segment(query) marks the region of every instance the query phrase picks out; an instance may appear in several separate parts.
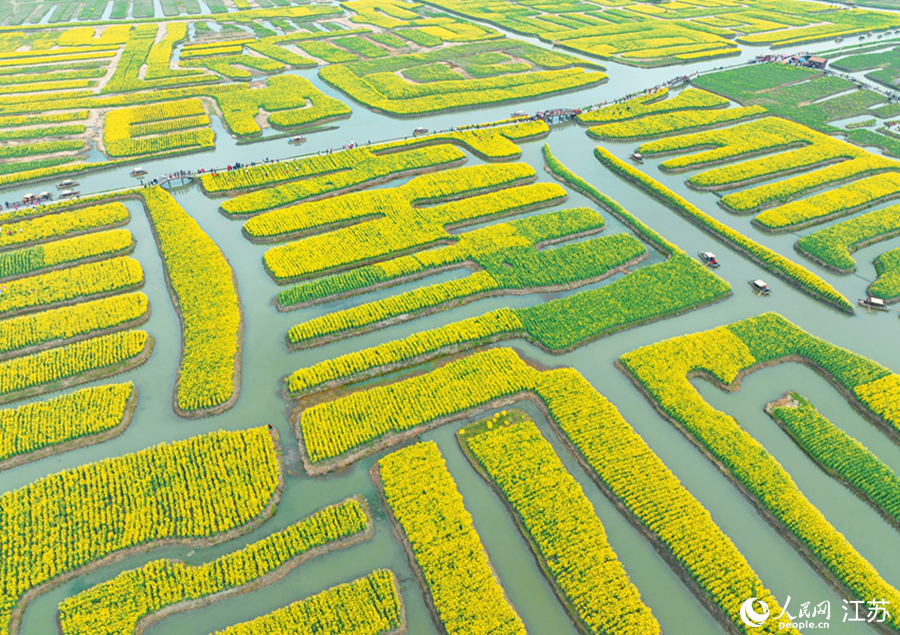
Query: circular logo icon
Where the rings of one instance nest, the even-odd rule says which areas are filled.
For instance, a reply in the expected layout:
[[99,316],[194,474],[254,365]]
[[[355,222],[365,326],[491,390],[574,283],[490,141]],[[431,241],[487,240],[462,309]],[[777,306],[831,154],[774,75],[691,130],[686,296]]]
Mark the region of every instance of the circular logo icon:
[[[757,628],[762,626],[769,616],[769,608],[765,602],[752,596],[741,605],[740,614],[742,620],[748,627]],[[758,613],[755,609],[755,604],[759,604],[762,608]]]

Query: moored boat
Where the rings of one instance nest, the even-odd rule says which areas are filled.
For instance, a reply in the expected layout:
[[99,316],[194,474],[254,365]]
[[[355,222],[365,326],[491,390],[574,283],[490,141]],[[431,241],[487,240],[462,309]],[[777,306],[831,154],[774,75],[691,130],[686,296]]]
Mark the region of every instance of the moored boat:
[[885,303],[883,299],[869,296],[865,298],[858,301],[859,305],[865,307],[870,310],[875,309],[873,310],[889,311],[890,309]]
[[748,282],[751,287],[756,291],[758,296],[761,295],[769,295],[771,292],[771,290],[767,284],[763,280],[759,279],[749,280]]
[[718,268],[720,265],[715,255],[710,252],[699,252],[698,256],[703,263],[708,266],[712,268]]
[[141,167],[137,167],[137,168],[132,169],[131,174],[132,177],[136,177],[145,175],[148,173],[147,170]]

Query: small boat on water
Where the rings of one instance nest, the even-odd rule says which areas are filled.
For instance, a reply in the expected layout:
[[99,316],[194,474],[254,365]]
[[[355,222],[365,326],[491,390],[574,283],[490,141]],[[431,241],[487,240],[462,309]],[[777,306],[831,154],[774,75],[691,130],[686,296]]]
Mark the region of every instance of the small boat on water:
[[708,266],[712,268],[719,268],[720,264],[717,259],[715,255],[710,252],[701,252],[697,255],[703,263]]
[[427,128],[423,127],[416,127],[413,132],[414,137],[415,136],[419,136],[423,135],[428,134],[429,130]]
[[75,197],[81,194],[80,193],[79,191],[71,190],[66,190],[60,193],[60,198],[63,199]]
[[866,297],[866,298],[858,300],[859,305],[865,307],[870,310],[874,309],[884,311],[890,311],[889,307],[885,304],[884,300],[879,298],[873,297]]
[[758,296],[761,295],[769,295],[772,291],[764,281],[759,279],[754,280],[749,280],[748,282],[751,287],[756,291]]
[[68,179],[57,184],[57,189],[66,189],[78,185],[76,181]]
[[527,114],[523,111],[519,110],[512,113],[511,114],[511,118],[518,118],[527,117]]
[[45,191],[40,193],[38,197],[40,201],[41,200],[48,200],[52,198],[51,194]]
[[643,163],[643,158],[642,154],[636,151],[630,157],[632,161],[636,163],[641,164]]
[[141,167],[137,167],[137,168],[132,169],[131,174],[132,177],[137,177],[146,175],[148,173],[147,170]]
[[306,137],[301,135],[299,136],[295,136],[290,138],[289,141],[290,144],[300,144],[306,142]]

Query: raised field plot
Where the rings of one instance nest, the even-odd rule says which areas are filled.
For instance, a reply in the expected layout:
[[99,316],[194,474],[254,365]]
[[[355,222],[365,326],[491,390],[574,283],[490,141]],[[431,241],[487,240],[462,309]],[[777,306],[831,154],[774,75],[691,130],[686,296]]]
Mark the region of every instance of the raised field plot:
[[812,0],[495,0],[353,0],[337,3],[291,0],[14,0],[0,4],[0,597],[0,635],[272,635],[645,635],[798,634],[827,621],[840,634],[900,633],[900,339],[900,105],[887,93],[900,35],[900,11],[840,8]]
[[[766,314],[728,326],[668,340],[631,352],[619,359],[622,367],[664,415],[685,430],[697,444],[709,452],[709,458],[725,468],[746,495],[757,499],[773,524],[782,524],[796,543],[806,547],[823,563],[822,575],[857,598],[873,597],[900,598],[897,590],[882,578],[878,573],[805,497],[783,466],[733,418],[712,408],[689,383],[689,376],[702,372],[724,387],[733,384],[737,378],[763,365],[796,359],[815,368],[837,386],[853,395],[861,407],[873,413],[884,426],[896,433],[900,424],[896,407],[885,403],[886,394],[873,394],[873,384],[897,386],[900,378],[887,369],[867,359],[808,335],[777,314]],[[897,617],[891,626],[897,629]]]
[[[865,211],[854,218],[800,237],[795,250],[828,269],[846,274],[858,268],[849,253],[895,236],[895,206],[884,206],[900,197],[900,161],[837,138],[829,121],[839,117],[831,102],[841,100],[847,81],[831,76],[811,75],[808,70],[787,66],[765,64],[703,76],[696,82],[747,103],[766,104],[762,118],[741,122],[710,128],[705,120],[712,113],[740,112],[742,107],[722,109],[703,102],[696,90],[688,89],[673,98],[664,90],[587,113],[580,118],[594,138],[629,138],[624,126],[630,125],[642,135],[658,137],[674,125],[681,133],[643,142],[635,150],[644,157],[661,158],[659,169],[665,173],[686,173],[686,183],[690,189],[717,192],[720,207],[737,214],[755,214],[751,224],[767,233],[794,232]],[[642,182],[662,200],[709,231],[746,251],[778,275],[783,275],[846,311],[851,305],[811,273],[770,250],[698,208],[601,148],[596,151],[602,162],[632,181]],[[851,141],[862,143],[879,133],[854,128],[845,132]],[[870,103],[861,98],[854,114],[863,110],[882,116]],[[692,110],[679,104],[699,103]],[[871,135],[859,139],[855,132]],[[804,96],[813,101],[799,103]]]
[[737,2],[669,2],[663,3],[610,0],[597,3],[578,0],[560,5],[523,2],[485,3],[474,0],[438,0],[435,5],[517,32],[527,34],[572,50],[636,65],[674,64],[683,61],[725,56],[739,52],[733,41],[751,44],[793,45],[897,26],[897,16],[883,13],[837,11],[826,14],[814,5],[796,1],[744,0]]

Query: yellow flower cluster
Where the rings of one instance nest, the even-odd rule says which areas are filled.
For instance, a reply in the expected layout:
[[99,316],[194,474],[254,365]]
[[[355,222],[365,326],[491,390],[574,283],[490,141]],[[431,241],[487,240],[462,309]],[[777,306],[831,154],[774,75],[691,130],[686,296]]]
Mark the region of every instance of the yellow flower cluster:
[[119,295],[10,318],[0,321],[0,356],[4,357],[23,349],[83,337],[96,332],[136,325],[148,317],[149,301],[146,295],[138,292]]
[[335,457],[364,445],[390,432],[402,433],[421,425],[530,388],[532,384],[512,370],[520,360],[511,349],[492,349],[481,356],[467,357],[442,367],[430,374],[352,394],[333,401],[317,404],[305,410],[300,420],[303,442],[309,460],[313,463]]
[[[438,145],[378,156],[362,148],[336,153],[348,155],[341,160],[352,164],[338,171],[333,168],[320,172],[314,177],[286,183],[256,192],[251,192],[223,202],[220,208],[225,214],[231,216],[251,214],[298,202],[309,198],[338,193],[374,180],[399,178],[416,172],[458,164],[465,160],[465,154],[451,145]],[[267,176],[269,172],[287,174],[288,168],[278,163],[262,165],[263,175]],[[275,177],[282,181],[287,178]]]
[[873,211],[815,232],[800,239],[795,245],[797,250],[830,267],[846,273],[854,272],[857,264],[850,254],[860,248],[896,236],[900,231],[900,204],[879,210]]
[[186,81],[200,81],[195,72],[172,68],[170,62],[173,56],[173,50],[176,44],[186,39],[188,32],[188,22],[171,22],[165,23],[166,35],[154,43],[146,57],[146,66],[145,79],[151,82],[156,79],[182,78]]
[[[500,398],[532,392],[546,405],[552,419],[587,462],[611,494],[623,502],[640,523],[652,532],[696,584],[723,610],[728,619],[740,627],[740,605],[750,596],[762,598],[777,615],[777,603],[729,538],[716,525],[708,512],[685,488],[619,414],[576,370],[568,369],[540,372],[523,362],[512,350],[499,348],[471,355],[425,374],[391,385],[355,392],[328,405],[316,406],[304,412],[300,425],[314,409],[328,409],[330,436],[356,449],[365,448],[392,426],[395,432],[408,431],[449,413],[460,418],[470,409]],[[778,626],[773,624],[761,632],[775,633]],[[417,487],[416,497],[431,488]],[[304,434],[303,442],[309,449],[309,441]],[[397,442],[403,437],[395,436],[391,442]]]
[[414,318],[423,312],[452,302],[456,305],[476,300],[480,296],[499,289],[498,281],[486,271],[477,271],[464,278],[430,285],[380,300],[362,304],[354,307],[329,313],[291,327],[287,334],[287,342],[293,347],[314,345],[337,338],[343,338],[366,327],[375,328],[377,324],[400,319],[404,321]]
[[[572,368],[545,372],[537,393],[548,409],[552,419],[585,460],[611,494],[623,502],[641,525],[647,528],[672,555],[686,574],[723,612],[726,618],[742,630],[741,606],[749,596],[762,599],[776,616],[780,611],[778,603],[731,540],[716,524],[707,510],[680,482],[638,434],[629,425],[614,406],[594,389],[588,381]],[[763,633],[796,633],[795,629],[782,629],[773,620],[757,630]]]
[[[884,598],[892,604],[900,601],[900,593],[881,578],[879,574],[825,518],[803,494],[777,460],[733,418],[711,407],[688,380],[688,373],[706,371],[723,383],[731,383],[740,371],[753,366],[757,361],[747,343],[727,326],[708,331],[674,338],[635,350],[621,357],[620,362],[643,387],[649,397],[673,420],[681,424],[731,472],[774,517],[778,519],[821,560],[823,564],[858,599]],[[900,616],[891,618],[894,628],[900,625]],[[790,347],[793,342],[779,343]],[[762,329],[754,328],[754,335]]]
[[[678,152],[679,156],[663,162],[660,167],[665,170],[680,170],[700,168],[710,164],[733,160],[759,153],[790,149],[799,146],[804,148],[785,154],[777,154],[764,158],[761,164],[751,161],[714,169],[693,176],[688,180],[692,185],[714,189],[726,185],[746,182],[771,174],[811,166],[840,158],[853,158],[865,155],[865,151],[857,147],[794,122],[776,117],[764,117],[730,127],[667,137],[640,145],[639,150],[642,154],[655,155]],[[793,157],[791,163],[786,165],[778,162],[784,155]]]
[[875,268],[878,275],[877,279],[870,285],[869,290],[870,294],[892,301],[900,297],[900,249],[896,248],[879,255],[875,260]]
[[59,381],[68,380],[69,384],[88,381],[113,374],[127,368],[142,363],[153,346],[153,340],[145,331],[130,330],[122,332],[104,335],[0,362],[0,403],[6,403],[23,397],[46,392],[54,388]]
[[269,123],[277,127],[286,127],[306,125],[350,114],[350,108],[340,101],[326,95],[320,91],[306,78],[296,75],[282,75],[269,78],[265,88],[234,90],[220,93],[215,96],[225,122],[233,133],[242,136],[259,134],[261,130],[256,120],[261,108],[269,113],[268,118]]
[[499,415],[495,418],[466,427],[458,433],[458,440],[469,450],[515,511],[536,552],[555,582],[591,633],[625,632],[648,635],[658,635],[661,627],[641,598],[607,539],[605,529],[579,484],[566,470],[560,458],[532,421],[526,419],[511,423]]
[[206,126],[210,124],[209,116],[203,112],[202,114],[198,114],[182,116],[151,121],[144,123],[135,123],[131,125],[131,130],[130,135],[132,139],[139,137],[162,134],[182,130]]
[[511,188],[425,208],[416,208],[392,196],[394,205],[368,208],[369,214],[381,212],[382,216],[374,220],[355,224],[272,248],[265,252],[263,260],[268,271],[279,283],[319,274],[419,247],[424,247],[452,237],[444,228],[450,225],[457,227],[473,222],[557,204],[567,197],[565,190],[557,183],[538,183],[532,185]]
[[853,388],[853,392],[862,403],[873,412],[889,423],[896,429],[900,430],[900,376],[892,373],[876,380],[861,384]]
[[658,114],[681,110],[689,110],[713,108],[726,108],[729,104],[729,100],[709,92],[692,88],[688,88],[672,98],[668,98],[669,92],[667,87],[628,100],[586,112],[578,116],[578,121],[582,123],[608,123],[633,119]]
[[798,201],[794,201],[761,213],[753,220],[754,224],[766,230],[782,232],[795,230],[822,222],[835,217],[844,215],[866,208],[883,201],[900,197],[900,172],[889,172],[874,175]]
[[58,45],[62,47],[121,45],[126,43],[132,25],[115,25],[104,28],[99,37],[95,37],[97,30],[93,27],[72,27],[61,31],[58,40]]
[[122,384],[112,384],[86,388],[45,401],[37,401],[11,409],[0,410],[0,467],[5,460],[76,439],[102,433],[121,424],[126,415],[126,409],[137,397],[132,382]]
[[76,267],[44,273],[0,283],[0,314],[13,314],[53,304],[138,288],[143,285],[144,279],[143,271],[139,262],[129,257],[120,257],[81,265]]
[[111,110],[104,119],[103,132],[104,149],[109,157],[130,157],[176,150],[214,148],[214,133],[209,127],[209,118],[200,99],[189,99],[148,106],[135,106]]
[[543,145],[542,151],[547,170],[553,175],[569,184],[573,188],[589,197],[609,212],[639,236],[668,256],[684,253],[681,249],[669,241],[642,221],[616,201],[602,192],[597,187],[573,172],[554,156],[548,144]]
[[238,364],[243,330],[240,301],[232,268],[216,243],[204,232],[196,221],[161,187],[141,190],[165,266],[167,280],[183,323],[183,347],[176,388],[176,404],[179,411],[197,413],[230,406],[236,398],[239,383]]
[[549,134],[549,125],[541,119],[508,125],[445,132],[377,145],[375,150],[413,147],[423,144],[431,144],[439,142],[448,142],[458,144],[467,148],[480,157],[492,160],[512,160],[521,157],[521,150],[512,140],[527,140],[541,137]]
[[521,332],[523,326],[512,309],[505,308],[456,322],[434,329],[413,334],[406,338],[383,343],[373,347],[335,357],[296,371],[286,378],[286,391],[289,397],[296,398],[332,385],[339,385],[384,372],[393,365],[408,364],[412,359],[421,360],[433,358],[453,347],[466,348],[494,339],[509,337]]
[[286,337],[290,346],[313,345],[338,337],[344,337],[365,328],[375,328],[415,318],[425,312],[468,303],[490,294],[499,294],[505,291],[528,289],[534,290],[581,286],[646,253],[643,243],[628,234],[615,235],[569,244],[550,250],[535,250],[534,243],[497,245],[492,253],[476,253],[472,258],[482,269],[464,278],[428,285],[383,299],[328,313],[292,327]]
[[[697,174],[688,179],[688,183],[698,188],[717,189],[734,188],[768,178],[776,178],[780,175],[788,173],[814,169],[835,161],[851,160],[864,154],[864,152],[850,144],[816,132],[809,129],[810,145],[797,149],[710,170]],[[764,118],[755,128],[723,131],[737,135],[740,134],[748,153],[780,149],[776,140],[769,148],[763,145],[764,141],[773,130],[782,126],[774,122],[786,122],[780,119]],[[802,139],[804,131],[799,131],[795,138],[785,137],[783,150]]]
[[852,312],[853,305],[831,285],[805,268],[740,233],[704,212],[657,181],[619,159],[603,147],[597,147],[594,154],[607,167],[631,180],[658,198],[676,211],[745,253],[764,268],[797,284],[804,291],[842,310]]
[[865,152],[859,157],[804,174],[727,194],[721,200],[722,205],[728,209],[741,213],[749,213],[774,204],[781,204],[815,190],[825,188],[832,184],[846,181],[875,173],[897,169],[897,162]]
[[131,252],[135,240],[128,230],[116,229],[88,234],[0,253],[0,279],[33,273],[45,268],[108,256],[121,255]]
[[[792,439],[824,469],[830,474],[835,474],[865,499],[896,521],[900,522],[900,477],[873,453],[818,412],[812,404],[797,393],[789,393],[792,402],[782,406],[767,405],[766,411],[788,432]],[[892,375],[896,387],[898,376]]]
[[116,226],[126,224],[130,219],[130,215],[125,206],[118,202],[94,206],[77,210],[46,214],[25,220],[0,224],[0,248],[32,243],[86,232],[99,228]]
[[233,170],[227,170],[214,173],[204,173],[200,178],[201,185],[206,192],[213,194],[242,189],[252,189],[298,179],[345,171],[351,169],[358,163],[373,160],[373,156],[368,148],[355,148],[339,152],[327,153],[274,163],[256,165]]
[[240,623],[215,633],[214,635],[269,635],[273,633],[326,633],[330,635],[386,635],[397,632],[403,623],[401,598],[398,581],[390,570],[376,570],[367,576],[329,589],[247,622]]
[[405,184],[394,188],[372,189],[295,205],[262,213],[244,223],[244,234],[251,239],[267,240],[289,238],[323,226],[341,224],[379,214],[389,214],[393,208],[403,209],[413,206],[471,195],[498,188],[530,182],[537,178],[533,168],[526,163],[504,163],[472,166],[423,174],[415,177]]
[[650,115],[633,120],[615,121],[590,127],[587,133],[592,137],[602,139],[634,139],[661,135],[698,128],[722,125],[760,116],[768,111],[759,105],[750,107],[718,108],[707,110],[684,110]]
[[222,41],[216,41],[204,43],[194,43],[185,45],[180,54],[180,59],[188,59],[198,57],[216,55],[227,55],[241,52],[244,45],[253,42],[253,39],[241,39]]
[[414,115],[533,98],[595,85],[606,79],[607,75],[600,72],[588,72],[580,67],[474,79],[463,81],[439,81],[422,84],[411,83],[390,72],[377,72],[362,76],[356,74],[346,65],[331,65],[320,69],[319,74],[322,80],[375,111],[393,114]]
[[126,635],[134,633],[140,620],[165,608],[170,613],[178,610],[179,604],[203,598],[215,601],[218,595],[225,591],[258,583],[262,577],[277,570],[282,574],[314,554],[310,551],[359,534],[371,526],[366,510],[359,500],[352,498],[339,504],[327,507],[281,531],[201,565],[189,566],[177,561],[161,559],[152,561],[142,567],[125,571],[108,581],[92,587],[63,601],[58,608],[61,631],[64,635]]
[[85,465],[51,475],[0,496],[0,514],[6,519],[0,539],[3,555],[0,566],[0,634],[8,635],[11,612],[30,589],[115,553],[167,539],[179,539],[201,544],[212,542],[258,518],[276,494],[280,470],[275,443],[268,428],[260,427],[238,432],[216,432]]
[[438,617],[449,635],[485,635],[489,633],[525,634],[524,624],[504,595],[503,589],[493,573],[490,562],[456,485],[435,442],[424,442],[395,452],[381,459],[377,464],[382,492],[388,507],[408,540],[417,565],[421,571]]
[[69,122],[88,120],[90,112],[85,110],[24,116],[8,116],[0,117],[0,128],[16,127]]
[[[524,256],[516,265],[530,264],[530,249],[539,243],[564,239],[568,236],[599,232],[604,226],[604,220],[599,214],[587,208],[577,208],[527,217],[507,223],[498,223],[479,229],[455,235],[456,241],[452,244],[393,258],[314,280],[288,289],[279,293],[277,300],[279,308],[294,308],[316,302],[363,292],[376,285],[383,288],[443,267],[460,266],[469,261],[475,262],[492,271],[499,271],[501,280],[512,273],[506,267],[498,268],[497,258],[504,253],[511,256],[511,249]],[[546,254],[536,254],[539,259]]]

